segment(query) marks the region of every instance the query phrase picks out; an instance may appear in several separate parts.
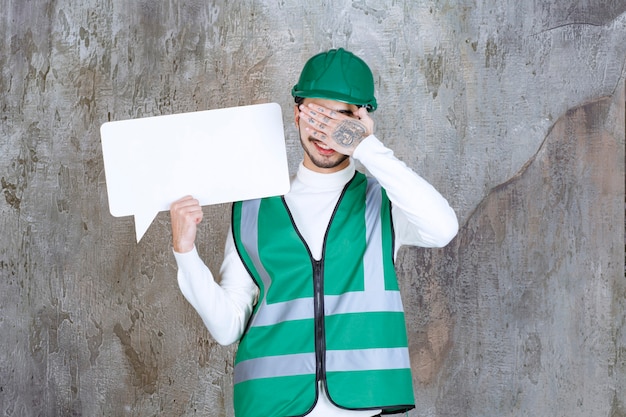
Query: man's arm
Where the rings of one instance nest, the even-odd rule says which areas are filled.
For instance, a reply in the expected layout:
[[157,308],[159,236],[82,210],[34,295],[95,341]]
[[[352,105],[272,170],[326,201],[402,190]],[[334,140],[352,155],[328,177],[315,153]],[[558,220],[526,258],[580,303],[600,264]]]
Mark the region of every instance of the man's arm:
[[386,191],[393,205],[394,224],[396,229],[397,248],[402,245],[407,245],[429,247],[442,247],[446,245],[454,238],[458,231],[458,223],[456,215],[446,200],[434,187],[394,156],[393,151],[383,145],[375,136],[371,135],[360,143],[353,155],[379,182]]
[[300,118],[307,121],[307,130],[315,137],[336,151],[355,158],[361,162],[386,190],[394,208],[394,226],[396,226],[396,250],[402,245],[408,245],[430,247],[443,247],[451,241],[458,231],[458,222],[455,214],[444,197],[433,187],[394,156],[393,152],[382,144],[374,135],[374,123],[365,108],[360,108],[352,116],[344,115],[316,104],[300,105]]
[[186,197],[172,204],[171,211],[174,254],[178,268],[177,278],[181,292],[198,313],[209,331],[218,343],[226,345],[236,342],[242,335],[258,294],[258,289],[243,266],[236,251],[230,231],[226,243],[224,260],[220,270],[221,281],[219,286],[215,281],[212,273],[200,258],[194,244],[197,225],[202,219],[202,211],[197,201],[190,197]]

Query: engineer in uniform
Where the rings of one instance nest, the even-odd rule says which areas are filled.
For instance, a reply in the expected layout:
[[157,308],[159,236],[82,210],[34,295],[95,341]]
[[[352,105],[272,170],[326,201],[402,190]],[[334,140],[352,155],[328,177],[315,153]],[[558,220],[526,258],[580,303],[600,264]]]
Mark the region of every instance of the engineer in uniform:
[[[313,56],[306,63],[292,93],[295,99],[294,120],[304,152],[302,161],[286,195],[234,203],[218,283],[195,249],[196,228],[203,216],[198,201],[189,195],[171,204],[173,248],[178,268],[178,283],[183,294],[200,315],[212,336],[223,345],[239,342],[234,369],[234,405],[236,417],[334,416],[361,417],[405,412],[415,407],[404,314],[394,267],[395,257],[400,246],[444,247],[458,233],[457,217],[445,198],[434,187],[399,160],[374,134],[374,122],[370,115],[377,108],[372,71],[362,59],[343,49],[334,49]],[[354,168],[357,160],[369,172],[367,176]]]

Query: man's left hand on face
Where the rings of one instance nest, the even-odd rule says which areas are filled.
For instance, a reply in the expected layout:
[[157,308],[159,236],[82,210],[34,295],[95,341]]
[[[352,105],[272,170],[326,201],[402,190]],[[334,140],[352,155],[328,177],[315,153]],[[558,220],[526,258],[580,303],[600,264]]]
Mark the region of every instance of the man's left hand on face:
[[335,110],[330,109],[314,103],[310,103],[307,105],[300,105],[300,120],[306,122],[306,129],[310,135],[319,140],[336,151],[343,154],[351,156],[358,145],[364,139],[373,133],[374,127],[374,121],[370,118],[366,109],[362,107],[351,116],[347,115]]

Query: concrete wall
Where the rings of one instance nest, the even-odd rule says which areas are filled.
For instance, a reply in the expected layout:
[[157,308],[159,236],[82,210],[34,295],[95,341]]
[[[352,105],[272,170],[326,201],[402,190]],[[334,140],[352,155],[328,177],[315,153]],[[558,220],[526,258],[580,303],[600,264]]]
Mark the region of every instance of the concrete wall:
[[[397,264],[406,306],[418,406],[409,416],[626,416],[626,287],[624,279],[624,172],[626,5],[623,0],[538,0],[531,2],[484,0],[413,1],[367,0],[312,2],[241,1],[5,0],[0,9],[0,352],[0,416],[232,416],[232,367],[235,348],[218,346],[178,290],[169,240],[169,216],[162,212],[139,244],[135,244],[132,218],[114,218],[109,214],[98,127],[107,121],[274,101],[283,105],[291,170],[302,155],[292,124],[290,90],[305,59],[329,47],[345,47],[363,56],[374,70],[380,108],[375,114],[378,136],[449,198],[461,221],[460,235],[444,250],[402,249]],[[198,249],[212,269],[219,267],[229,214],[228,205],[206,207]]]

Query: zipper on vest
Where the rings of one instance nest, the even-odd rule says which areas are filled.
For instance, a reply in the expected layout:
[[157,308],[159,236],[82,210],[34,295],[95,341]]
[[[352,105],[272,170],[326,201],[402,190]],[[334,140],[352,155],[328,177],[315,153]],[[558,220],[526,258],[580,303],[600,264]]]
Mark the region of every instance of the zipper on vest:
[[345,185],[341,193],[335,206],[327,227],[323,241],[321,260],[315,260],[307,243],[299,231],[284,197],[280,197],[287,211],[294,229],[304,245],[309,255],[313,269],[314,301],[315,346],[316,364],[316,389],[322,383],[327,393],[328,391],[326,384],[326,360],[325,322],[324,303],[324,260],[326,249],[326,243],[330,227],[341,202],[347,190],[356,177],[356,171],[354,175]]
[[[283,196],[281,198],[295,230],[307,251],[309,256],[312,268],[313,282],[314,333],[314,343],[316,363],[316,388],[321,380],[325,385],[325,375],[326,371],[325,358],[326,342],[325,344],[324,283],[323,276],[324,272],[323,268],[324,260],[324,247],[322,251],[322,256],[319,261],[314,258],[306,241],[301,234],[294,220],[290,210]],[[346,186],[342,194],[345,193]]]
[[316,380],[319,384],[320,380],[325,382],[325,374],[326,370],[325,357],[326,346],[325,342],[324,297],[323,266],[323,260],[316,260],[312,258],[313,268],[314,294],[314,309],[315,331],[316,376]]

